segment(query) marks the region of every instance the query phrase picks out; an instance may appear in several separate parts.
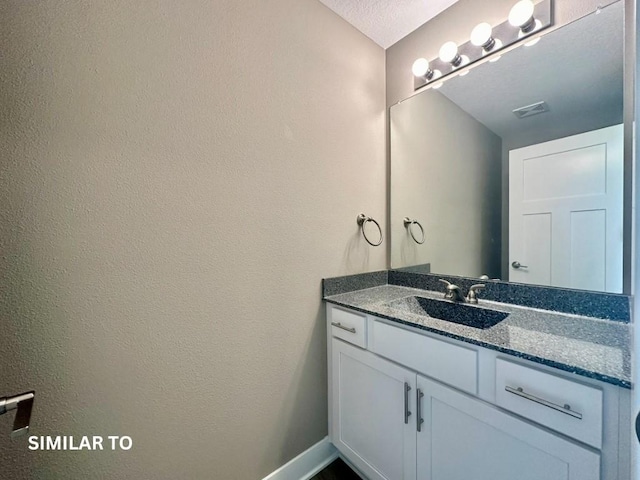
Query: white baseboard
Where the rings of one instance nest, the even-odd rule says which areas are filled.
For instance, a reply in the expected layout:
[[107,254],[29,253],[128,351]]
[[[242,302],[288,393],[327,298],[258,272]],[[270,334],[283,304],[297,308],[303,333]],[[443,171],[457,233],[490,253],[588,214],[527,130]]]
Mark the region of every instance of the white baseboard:
[[323,469],[338,457],[338,453],[334,446],[330,443],[329,438],[325,438],[267,476],[262,480],[308,480]]

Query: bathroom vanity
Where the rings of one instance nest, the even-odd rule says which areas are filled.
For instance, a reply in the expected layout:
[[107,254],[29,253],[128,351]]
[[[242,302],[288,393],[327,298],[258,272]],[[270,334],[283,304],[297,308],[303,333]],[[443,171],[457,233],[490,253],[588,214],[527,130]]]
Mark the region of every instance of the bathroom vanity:
[[[341,293],[326,292],[329,376],[329,437],[342,456],[369,479],[490,480],[609,480],[629,478],[630,446],[630,375],[628,319],[602,319],[479,299],[478,305],[457,304],[443,299],[443,291],[424,290],[390,283]],[[444,319],[447,315],[463,318],[464,324],[455,323],[456,318]],[[495,322],[496,311],[502,319]]]
[[[632,155],[629,118],[634,103],[623,87],[634,74],[623,68],[633,50],[625,32],[625,2],[608,2],[607,6],[548,32],[534,48],[533,43],[503,52],[500,62],[481,61],[447,78],[413,71],[416,93],[389,108],[390,171],[389,264],[395,270],[324,280],[324,298],[327,303],[330,439],[346,460],[371,480],[628,480],[631,475],[631,364],[630,303],[632,263],[630,191]],[[457,284],[446,302],[440,278]],[[467,293],[477,283],[487,284],[478,295]]]

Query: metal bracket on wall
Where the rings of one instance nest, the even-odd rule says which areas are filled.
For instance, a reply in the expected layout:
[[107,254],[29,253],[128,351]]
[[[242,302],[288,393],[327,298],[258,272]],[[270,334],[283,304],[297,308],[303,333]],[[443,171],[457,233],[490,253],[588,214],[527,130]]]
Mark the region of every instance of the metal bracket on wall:
[[15,417],[11,436],[13,437],[21,435],[25,433],[29,430],[29,426],[32,409],[35,395],[34,391],[27,392],[10,397],[6,397],[0,398],[0,415],[13,410],[17,410]]

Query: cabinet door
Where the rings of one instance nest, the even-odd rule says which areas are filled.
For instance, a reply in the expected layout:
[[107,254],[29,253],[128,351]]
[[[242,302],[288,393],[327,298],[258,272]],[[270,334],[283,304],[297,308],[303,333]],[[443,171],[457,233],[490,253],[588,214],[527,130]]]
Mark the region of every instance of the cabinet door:
[[443,386],[418,375],[417,383],[418,393],[423,392],[419,409],[424,422],[417,436],[417,470],[419,480],[539,480],[596,480],[600,478],[600,458],[598,454],[517,418],[483,402]]
[[415,373],[405,369],[372,354],[333,338],[332,345],[332,440],[337,449],[371,480],[416,480]]

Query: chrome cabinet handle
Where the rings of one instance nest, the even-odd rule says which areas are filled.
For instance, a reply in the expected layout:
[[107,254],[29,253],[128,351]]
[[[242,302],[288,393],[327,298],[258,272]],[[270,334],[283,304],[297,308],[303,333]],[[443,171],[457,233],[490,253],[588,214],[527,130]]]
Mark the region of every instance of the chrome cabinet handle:
[[331,325],[349,332],[352,333],[356,334],[356,329],[354,328],[346,327],[342,325],[338,322],[331,322]]
[[417,389],[417,432],[421,432],[421,427],[424,422],[424,420],[422,417],[421,399],[424,397],[424,393],[419,389]]
[[409,392],[411,389],[410,385],[406,382],[405,381],[404,388],[404,423],[408,425],[409,417],[411,416],[411,412],[409,410]]
[[25,393],[9,397],[0,398],[0,415],[12,410],[17,410],[11,435],[13,437],[26,433],[28,431],[35,394],[34,390]]
[[528,266],[524,265],[517,261],[513,261],[515,262],[512,262],[511,266],[515,269],[525,268],[529,268]]
[[523,391],[523,388],[519,387],[515,387],[505,386],[505,390],[508,392],[539,404],[581,420],[582,418],[582,414],[575,411],[571,410],[571,406],[568,404],[561,406]]

